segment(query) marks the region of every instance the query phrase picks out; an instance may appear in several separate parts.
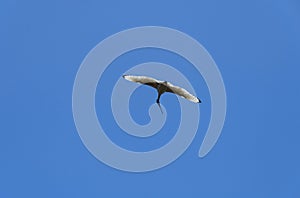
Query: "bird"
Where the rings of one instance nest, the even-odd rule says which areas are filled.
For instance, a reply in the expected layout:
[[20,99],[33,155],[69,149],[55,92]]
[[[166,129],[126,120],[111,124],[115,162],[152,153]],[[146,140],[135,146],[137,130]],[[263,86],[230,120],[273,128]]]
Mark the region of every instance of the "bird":
[[167,81],[164,81],[158,80],[154,78],[146,76],[145,76],[124,75],[122,77],[127,80],[133,82],[142,84],[150,86],[156,89],[158,93],[158,95],[156,101],[159,107],[161,112],[163,113],[160,104],[160,98],[163,93],[168,92],[173,93],[182,97],[192,102],[197,103],[201,103],[201,100],[197,97],[193,95],[183,88],[174,85]]

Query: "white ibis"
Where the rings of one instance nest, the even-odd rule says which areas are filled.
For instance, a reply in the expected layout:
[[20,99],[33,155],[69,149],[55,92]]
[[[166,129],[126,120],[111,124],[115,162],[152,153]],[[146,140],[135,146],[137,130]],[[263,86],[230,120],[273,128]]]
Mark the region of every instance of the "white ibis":
[[160,97],[163,93],[168,92],[176,94],[192,102],[197,103],[201,103],[201,100],[195,96],[190,93],[186,90],[180,87],[172,85],[172,84],[166,81],[163,81],[157,80],[153,78],[145,76],[139,76],[127,75],[123,75],[123,78],[129,81],[130,81],[146,85],[150,86],[156,89],[157,89],[158,95],[156,102],[158,105],[161,111],[162,112],[160,104]]

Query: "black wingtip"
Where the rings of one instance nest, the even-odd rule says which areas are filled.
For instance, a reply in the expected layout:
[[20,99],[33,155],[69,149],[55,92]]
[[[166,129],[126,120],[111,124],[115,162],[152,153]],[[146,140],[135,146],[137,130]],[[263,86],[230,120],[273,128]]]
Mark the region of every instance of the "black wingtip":
[[198,103],[202,103],[202,102],[198,97],[197,100],[198,98]]
[[123,79],[124,78],[128,75],[122,75]]

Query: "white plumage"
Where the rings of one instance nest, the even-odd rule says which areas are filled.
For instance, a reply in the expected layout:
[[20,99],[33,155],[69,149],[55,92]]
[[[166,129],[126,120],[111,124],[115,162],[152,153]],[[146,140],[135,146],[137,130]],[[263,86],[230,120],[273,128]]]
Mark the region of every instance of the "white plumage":
[[186,90],[178,86],[176,86],[166,81],[161,81],[150,77],[144,76],[143,76],[123,75],[123,78],[129,81],[147,85],[157,89],[158,92],[158,96],[156,102],[159,106],[160,108],[160,101],[159,103],[160,97],[163,93],[168,92],[176,94],[192,102],[197,103],[201,103],[201,100],[195,96],[190,93]]

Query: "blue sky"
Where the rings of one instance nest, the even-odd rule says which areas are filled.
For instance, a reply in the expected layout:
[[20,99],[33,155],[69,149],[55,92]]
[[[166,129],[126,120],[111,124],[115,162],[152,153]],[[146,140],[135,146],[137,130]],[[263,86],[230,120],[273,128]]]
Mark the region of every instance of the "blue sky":
[[[153,1],[149,2],[133,1],[50,1],[45,3],[40,1],[11,1],[3,0],[0,6],[1,71],[0,76],[1,95],[0,182],[0,197],[93,197],[97,196],[116,197],[124,196],[139,197],[184,197],[299,197],[300,174],[299,143],[299,95],[300,5],[296,0],[276,1],[267,0],[241,1],[195,1],[176,3],[172,1]],[[201,104],[201,120],[197,135],[188,150],[175,162],[157,171],[137,174],[119,171],[106,166],[91,155],[82,143],[75,127],[72,114],[72,89],[76,73],[83,59],[94,46],[107,37],[122,30],[145,25],[164,26],[180,30],[193,37],[207,49],[216,62],[222,74],[227,94],[227,116],[221,137],[212,151],[203,159],[196,157],[209,121],[210,111],[208,91],[202,79],[191,70],[182,70],[196,84],[195,91],[206,103]],[[128,65],[153,60],[177,65],[179,69],[184,62],[166,52],[141,50],[131,53],[118,61]],[[134,93],[130,107],[134,118],[140,123],[146,123],[150,120],[144,113],[156,98],[154,90],[141,87]],[[120,135],[109,136],[119,145],[135,150],[147,150],[163,144],[172,136],[172,132],[160,134],[153,140],[139,142]],[[116,79],[123,71],[108,70],[102,80]],[[176,106],[176,98],[171,95],[164,95],[161,102]],[[167,123],[177,123],[179,111],[170,106],[170,114],[174,114]],[[150,95],[143,103],[138,99],[145,94]],[[118,131],[117,126],[112,123],[111,130]],[[108,115],[104,123],[113,122]],[[95,103],[100,110],[101,105],[99,101]],[[173,126],[166,126],[171,132]],[[133,104],[139,105],[139,109],[135,108]]]

